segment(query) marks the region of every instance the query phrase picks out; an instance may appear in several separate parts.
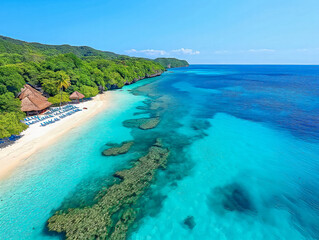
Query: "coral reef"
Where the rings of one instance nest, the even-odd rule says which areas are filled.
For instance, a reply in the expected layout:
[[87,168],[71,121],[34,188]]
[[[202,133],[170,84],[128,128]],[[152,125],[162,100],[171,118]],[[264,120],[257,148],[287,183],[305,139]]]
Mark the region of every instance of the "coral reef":
[[143,130],[146,130],[154,128],[159,124],[160,120],[160,118],[159,117],[155,117],[153,118],[149,118],[131,119],[127,120],[123,122],[123,124],[125,127],[132,128],[139,128]]
[[159,168],[165,168],[169,154],[169,150],[163,147],[159,138],[154,145],[150,147],[148,153],[137,160],[132,168],[120,171],[115,174],[122,181],[114,184],[100,194],[100,197],[97,203],[91,206],[82,208],[68,209],[68,211],[57,211],[48,221],[48,227],[49,231],[53,231],[61,233],[65,233],[67,239],[114,239],[118,240],[125,239],[129,228],[135,220],[138,209],[133,207],[151,183],[156,173]]
[[140,125],[139,128],[145,130],[154,128],[159,124],[160,120],[160,118],[158,117],[154,118],[149,118],[148,121],[145,122]]
[[127,153],[130,149],[134,143],[133,141],[128,141],[130,142],[123,142],[121,145],[112,147],[103,151],[102,154],[105,156],[116,156],[118,155]]

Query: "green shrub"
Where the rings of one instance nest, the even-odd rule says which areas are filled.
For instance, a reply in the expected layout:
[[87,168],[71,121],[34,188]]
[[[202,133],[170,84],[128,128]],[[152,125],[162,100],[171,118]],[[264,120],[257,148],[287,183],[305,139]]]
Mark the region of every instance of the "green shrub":
[[23,115],[13,112],[9,112],[5,113],[0,113],[0,138],[10,137],[12,134],[17,135],[21,132],[27,128],[27,124],[26,126],[25,124],[20,122],[21,119],[23,119]]
[[[60,104],[61,98],[61,94],[58,94],[52,97],[48,98],[48,101],[53,104],[56,105]],[[69,100],[70,95],[68,93],[64,92],[62,92],[62,103],[71,102],[70,98]]]
[[96,87],[92,87],[84,85],[82,85],[79,90],[79,92],[83,94],[86,98],[88,98],[96,96],[99,92],[98,88]]

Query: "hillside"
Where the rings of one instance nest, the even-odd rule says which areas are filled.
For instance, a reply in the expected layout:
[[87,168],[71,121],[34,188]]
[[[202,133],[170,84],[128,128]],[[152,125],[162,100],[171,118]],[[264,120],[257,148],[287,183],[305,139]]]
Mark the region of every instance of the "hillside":
[[[45,57],[68,53],[72,53],[78,57],[81,58],[99,57],[104,59],[108,59],[129,58],[128,56],[120,55],[112,52],[106,51],[97,50],[93,48],[86,46],[57,45],[50,45],[38,43],[32,43],[14,39],[0,35],[0,65],[2,65],[27,61],[36,61],[43,60]],[[186,60],[181,60],[174,58],[158,58],[152,61],[154,61],[159,63],[166,68],[185,67],[189,65]]]
[[190,66],[189,65],[189,63],[185,60],[181,60],[174,58],[157,58],[153,61],[160,63],[163,67],[168,68],[186,67]]
[[23,55],[27,57],[38,56],[38,57],[43,56],[50,56],[67,53],[72,53],[78,57],[97,56],[102,57],[106,59],[113,59],[118,57],[119,55],[112,52],[109,52],[97,50],[90,47],[84,46],[57,45],[49,45],[37,43],[31,43],[18,40],[3,36],[0,36],[0,54],[18,54]]

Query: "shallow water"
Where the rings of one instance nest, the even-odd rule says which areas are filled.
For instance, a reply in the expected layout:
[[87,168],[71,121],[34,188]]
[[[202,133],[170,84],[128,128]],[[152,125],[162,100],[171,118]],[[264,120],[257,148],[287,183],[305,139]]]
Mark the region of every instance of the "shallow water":
[[[138,203],[140,211],[138,220],[130,230],[129,239],[319,239],[319,233],[319,87],[319,67],[313,66],[223,66],[195,65],[188,68],[174,69],[157,78],[140,81],[121,90],[122,107],[111,113],[102,113],[81,128],[75,129],[61,141],[32,157],[8,179],[0,183],[0,239],[56,239],[62,236],[48,234],[45,227],[47,219],[58,209],[88,206],[95,202],[94,198],[100,190],[113,182],[112,174],[116,171],[131,166],[131,161],[143,155],[156,137],[161,137],[171,151],[167,169],[158,173],[156,179]],[[122,124],[124,120],[150,116],[160,116],[162,122],[154,129],[145,131],[138,129],[125,128]],[[136,145],[129,153],[115,157],[105,157],[101,155],[107,142],[120,142],[134,139]]]

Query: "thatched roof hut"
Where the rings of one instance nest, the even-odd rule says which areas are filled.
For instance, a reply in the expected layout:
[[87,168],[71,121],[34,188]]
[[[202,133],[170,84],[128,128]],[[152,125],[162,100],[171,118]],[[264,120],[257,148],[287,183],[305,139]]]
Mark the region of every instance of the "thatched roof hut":
[[33,95],[38,97],[40,99],[45,101],[48,99],[44,97],[41,92],[38,91],[29,85],[27,83],[22,90],[21,88],[21,93],[19,95],[19,99],[21,100],[27,96],[29,95]]
[[21,110],[25,112],[38,111],[44,110],[45,109],[52,105],[50,102],[46,101],[44,101],[40,99],[35,96],[31,95],[29,95],[27,96],[21,100]]
[[69,98],[72,100],[79,100],[85,98],[85,96],[81,93],[77,91],[76,91],[72,93]]
[[20,94],[19,93],[19,98],[21,101],[21,110],[25,112],[40,111],[45,109],[52,105],[51,103],[46,100],[48,99],[44,97],[40,92],[33,88],[29,85],[25,85]]

